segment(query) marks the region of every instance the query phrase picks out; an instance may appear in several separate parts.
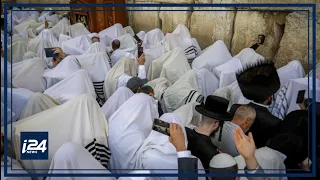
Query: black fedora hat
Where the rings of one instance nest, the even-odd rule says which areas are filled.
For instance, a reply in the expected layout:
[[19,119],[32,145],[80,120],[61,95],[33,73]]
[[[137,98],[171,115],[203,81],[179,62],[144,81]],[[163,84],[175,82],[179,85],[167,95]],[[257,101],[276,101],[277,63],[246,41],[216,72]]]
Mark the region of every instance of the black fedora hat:
[[217,119],[215,120],[222,121],[229,121],[233,118],[232,117],[227,111],[229,103],[230,102],[226,99],[218,96],[211,95],[207,97],[204,105],[197,105],[195,108],[199,113],[210,118]]

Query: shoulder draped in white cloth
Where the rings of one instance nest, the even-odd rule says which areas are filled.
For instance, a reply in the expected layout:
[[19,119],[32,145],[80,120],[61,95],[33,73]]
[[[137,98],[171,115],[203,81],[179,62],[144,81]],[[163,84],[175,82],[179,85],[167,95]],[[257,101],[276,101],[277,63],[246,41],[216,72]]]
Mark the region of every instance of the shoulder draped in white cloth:
[[25,53],[23,57],[23,60],[32,59],[37,57],[37,54],[31,51],[29,51]]
[[50,47],[58,47],[59,44],[57,39],[52,32],[48,29],[43,29],[45,30],[41,31],[37,37],[48,41],[50,43]]
[[67,35],[61,34],[58,36],[59,42],[59,47],[62,48],[62,45],[64,42],[72,39],[73,38]]
[[23,40],[19,40],[15,42],[10,45],[8,45],[7,49],[8,61],[14,63],[15,63],[19,62],[23,60],[23,56],[27,50],[27,45],[24,39]]
[[[99,42],[94,42],[96,43],[92,43],[88,49],[83,53],[86,54],[91,54],[101,52],[105,53],[107,52],[107,48],[103,43]],[[108,63],[109,65],[109,62]]]
[[56,106],[60,104],[61,103],[59,103],[49,96],[45,94],[40,93],[36,93],[32,95],[31,95],[24,107],[19,119],[23,119],[28,117],[46,110]]
[[81,23],[77,23],[70,26],[70,36],[73,38],[80,36],[86,35],[90,34],[90,33],[85,26]]
[[61,47],[64,53],[72,55],[81,55],[90,47],[91,43],[91,41],[87,35],[83,35],[79,36],[75,37],[77,38],[73,38],[69,40],[67,40],[62,43],[62,47]]
[[141,31],[136,34],[140,40],[144,40],[146,32],[145,34],[145,31]]
[[164,47],[161,43],[160,43],[156,45],[150,49],[144,49],[145,60],[146,60],[145,62],[146,72],[149,72],[149,68],[151,63],[155,60],[159,58],[164,55],[166,51]]
[[215,74],[219,79],[219,88],[231,85],[232,83],[236,81],[236,75],[235,75],[237,71],[242,69],[242,65],[239,59],[237,58],[232,58],[232,59],[223,64],[216,67],[213,70]]
[[205,98],[205,100],[207,96],[212,95],[215,91],[215,90],[219,88],[219,79],[212,73],[208,70],[206,69],[199,69],[201,70],[197,70],[198,80],[198,85],[201,93]]
[[[19,149],[20,145],[20,132],[36,132],[40,130],[49,134],[48,145],[50,149],[48,152],[49,160],[20,160],[29,173],[47,173],[47,170],[42,169],[49,169],[51,161],[56,151],[66,142],[74,142],[80,144],[84,147],[106,168],[111,154],[108,147],[108,124],[99,106],[94,98],[90,95],[86,94],[78,97],[62,105],[57,106],[22,120],[13,123],[13,135],[12,140],[14,149],[17,155],[20,151]],[[36,169],[38,170],[31,170]]]
[[73,98],[82,94],[89,94],[96,99],[96,95],[92,81],[87,71],[82,69],[75,72],[66,78],[44,91],[44,94],[46,94],[55,99],[60,103],[64,103]]
[[162,41],[164,37],[164,35],[162,31],[160,29],[156,28],[157,29],[154,29],[145,34],[145,36],[143,40],[142,47],[145,49],[143,50],[147,49],[150,49]]
[[132,36],[136,35],[135,34],[131,26],[128,26],[124,27],[125,32],[131,35]]
[[12,64],[12,76],[11,78],[11,68],[9,65],[8,68],[8,73],[9,77],[7,78],[11,79],[12,78],[12,82],[13,87],[20,88],[25,88],[30,90],[34,92],[43,92],[46,88],[46,83],[43,77],[42,77],[45,70],[46,65],[44,60],[41,58],[32,58],[34,59],[30,59],[22,61],[21,62]]
[[193,60],[192,65],[193,68],[200,69],[205,68],[209,70],[209,71],[213,71],[214,68],[220,65],[225,63],[231,59],[232,59],[232,57],[227,47],[223,41],[219,40],[214,43],[214,44],[210,46],[199,56],[195,59]]
[[159,118],[156,101],[150,96],[146,94],[142,93],[138,93],[133,96],[128,100],[110,117],[109,122],[109,137],[110,149],[112,154],[111,161],[110,165],[113,173],[126,173],[131,171],[128,169],[135,169],[136,167],[137,152],[141,145],[150,133],[152,129],[152,126],[154,118]]
[[37,57],[44,58],[46,58],[46,54],[45,53],[44,48],[50,48],[52,47],[50,42],[44,39],[38,37],[31,39],[28,43],[27,50],[30,51],[35,52],[37,55]]
[[[140,169],[150,169],[151,173],[164,174],[178,173],[178,159],[176,150],[172,143],[169,141],[169,137],[156,131],[152,130],[148,137],[144,141],[137,153],[136,167]],[[173,114],[169,113],[161,116],[160,119],[166,122],[179,124],[181,126],[185,136],[186,137],[185,129],[181,122],[179,118]],[[175,180],[179,177],[157,177],[153,179],[164,180]],[[198,160],[198,169],[203,169],[202,163]],[[187,139],[185,139],[185,143],[187,147]],[[204,179],[206,178],[201,178]]]
[[101,42],[102,42],[107,46],[109,46],[111,44],[112,40],[117,38],[125,34],[127,34],[126,33],[122,25],[118,23],[112,26],[105,29],[98,33],[100,37]]
[[122,104],[123,104],[130,98],[135,94],[128,88],[126,87],[119,87],[105,103],[101,108],[108,122],[109,119],[113,114],[115,112],[120,108]]
[[[117,39],[120,41],[120,47],[119,49],[123,50],[132,54],[136,57],[138,55],[137,48],[137,43],[135,39],[129,34],[125,34],[121,36],[116,38]],[[111,41],[110,46],[112,43]]]
[[58,40],[60,40],[59,38],[60,34],[67,35],[67,33],[70,33],[70,23],[68,19],[66,18],[62,18],[59,22],[50,29],[51,31]]

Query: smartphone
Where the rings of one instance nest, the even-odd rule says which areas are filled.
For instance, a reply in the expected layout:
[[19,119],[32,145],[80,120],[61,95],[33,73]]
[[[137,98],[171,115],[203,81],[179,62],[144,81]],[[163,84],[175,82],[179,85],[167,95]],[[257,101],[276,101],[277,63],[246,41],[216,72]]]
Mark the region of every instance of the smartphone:
[[51,48],[44,48],[46,56],[47,57],[54,57],[55,55],[54,56],[55,47]]
[[302,90],[298,92],[296,103],[299,104],[303,103],[304,101],[305,91],[307,90]]
[[152,129],[160,133],[170,136],[170,123],[163,121],[159,119],[154,119],[154,123],[153,124]]
[[138,57],[140,57],[143,53],[143,47],[139,47],[138,50]]

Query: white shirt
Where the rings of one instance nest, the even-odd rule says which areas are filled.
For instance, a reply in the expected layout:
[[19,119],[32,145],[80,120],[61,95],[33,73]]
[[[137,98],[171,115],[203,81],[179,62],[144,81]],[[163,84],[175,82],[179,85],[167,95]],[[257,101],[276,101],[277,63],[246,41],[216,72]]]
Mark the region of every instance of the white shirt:
[[177,154],[178,158],[186,158],[191,157],[191,152],[188,150],[184,151],[181,151],[177,152]]
[[[117,88],[121,87],[126,86],[128,81],[133,77],[126,74],[123,74],[123,75],[119,77],[118,84]],[[139,65],[138,70],[138,77],[141,79],[146,79],[146,73],[145,66],[143,65]]]

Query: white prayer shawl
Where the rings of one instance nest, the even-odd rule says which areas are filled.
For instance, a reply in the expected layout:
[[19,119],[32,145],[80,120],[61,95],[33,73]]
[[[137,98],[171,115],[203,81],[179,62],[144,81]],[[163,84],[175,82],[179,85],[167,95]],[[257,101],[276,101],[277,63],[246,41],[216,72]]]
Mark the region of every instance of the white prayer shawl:
[[[136,56],[138,55],[137,47],[137,43],[135,39],[129,34],[125,34],[121,36],[114,39],[112,40],[118,39],[120,42],[120,48],[118,49],[121,49],[132,54]],[[112,41],[110,45],[111,47],[112,43]]]
[[37,28],[42,24],[40,23],[39,23],[33,20],[28,20],[30,21],[26,21],[20,24],[14,26],[14,29],[18,34],[22,32],[27,30],[29,28]]
[[23,60],[31,59],[36,58],[37,58],[37,54],[31,51],[26,52],[23,56]]
[[158,78],[148,82],[147,84],[153,88],[154,92],[154,97],[159,100],[162,100],[163,96],[164,93],[166,89],[172,85],[169,80],[163,77],[159,77],[161,78]]
[[136,58],[137,57],[132,54],[121,49],[118,49],[116,50],[112,53],[110,57],[111,61],[111,66],[114,66],[119,60],[123,58],[127,58],[136,59]]
[[[108,124],[99,106],[96,101],[91,95],[86,94],[77,97],[67,103],[52,108],[17,122],[13,124],[13,147],[17,155],[17,160],[20,160],[29,173],[47,173],[49,170],[39,170],[42,169],[49,169],[53,157],[55,153],[61,146],[63,144],[67,142],[74,142],[80,144],[88,150],[95,158],[99,160],[102,165],[106,167],[110,157],[110,152],[108,148]],[[49,157],[48,160],[21,160],[20,155],[21,148],[20,145],[20,132],[39,132],[37,131],[48,132],[48,147],[50,148],[48,152]],[[37,170],[30,170],[32,169],[39,169]]]
[[301,61],[295,60],[293,60],[286,65],[278,69],[277,70],[278,74],[281,84],[281,85],[278,92],[279,92],[281,88],[287,84],[291,79],[297,79],[302,78],[306,75],[305,74],[303,67],[300,62]]
[[87,71],[82,69],[75,72],[71,75],[44,91],[45,92],[43,93],[48,95],[62,104],[77,96],[84,94],[89,94],[96,99],[96,95],[92,81]]
[[[103,43],[99,42],[94,42],[96,43],[91,44],[89,48],[87,49],[83,55],[88,54],[101,53],[105,53],[107,56],[106,51],[107,53],[107,48]],[[109,65],[109,61],[108,59],[108,63]],[[109,60],[109,57],[108,58]]]
[[[4,96],[7,95],[7,108],[10,108],[13,114],[12,115],[12,121],[11,118],[11,114],[8,114],[7,124],[9,124],[18,120],[28,100],[34,93],[31,91],[26,89],[20,88],[12,88],[12,94],[11,92],[11,88],[8,88],[7,90],[7,94],[4,94],[4,89],[5,88],[1,87],[1,102],[4,103]],[[1,118],[1,126],[5,125],[4,124],[4,121]],[[11,97],[12,95],[12,99],[11,101]]]
[[145,31],[140,31],[140,32],[136,34],[140,40],[144,40],[146,32],[145,34]]
[[240,53],[235,56],[234,57],[239,59],[242,65],[242,67],[246,67],[248,65],[257,63],[260,60],[265,60],[265,58],[259,54],[255,52],[256,51],[251,48],[247,48],[243,49]]
[[13,63],[17,63],[23,60],[23,56],[27,50],[27,45],[25,41],[18,41],[16,42],[15,42],[10,45],[8,45],[7,49],[8,61]]
[[62,34],[63,35],[67,35],[67,33],[70,33],[70,23],[68,19],[66,18],[62,18],[59,22],[50,29],[51,31],[58,40],[60,41],[60,37],[58,37]]
[[228,86],[226,87],[229,87],[231,89],[232,93],[233,97],[232,95],[232,100],[229,102],[233,102],[235,104],[247,104],[252,101],[245,98],[242,93],[237,81],[235,81],[235,82]]
[[79,56],[76,57],[82,69],[83,69],[87,70],[92,80],[92,82],[100,82],[104,81],[106,76],[108,72],[111,68],[109,63],[109,59],[105,52],[98,52],[97,53],[91,54],[86,54]]
[[37,37],[32,39],[28,42],[27,51],[31,51],[36,53],[37,55],[37,57],[44,58],[46,58],[46,56],[44,48],[50,48],[52,47],[50,42],[44,39]]
[[64,53],[72,55],[81,55],[90,47],[91,43],[91,41],[87,35],[82,35],[80,36],[79,36],[63,42],[61,47]]
[[204,98],[200,93],[200,89],[198,85],[198,77],[197,73],[195,69],[189,71],[175,83],[171,86],[167,88],[165,92],[163,97],[165,108],[164,112],[172,112],[179,108],[185,104],[192,102],[199,102],[199,103],[203,102]]
[[86,35],[90,34],[90,33],[86,27],[81,23],[76,23],[78,24],[74,24],[70,26],[70,36],[73,38],[80,36]]
[[[40,17],[36,14],[29,14],[29,17],[24,21],[28,21],[32,20],[36,22],[38,21],[38,17]],[[31,12],[33,11],[28,11]]]
[[[152,130],[148,137],[144,141],[137,153],[136,168],[141,169],[150,169],[151,173],[162,174],[169,174],[178,173],[178,159],[176,150],[172,143],[169,140],[168,136],[160,133],[156,131]],[[187,146],[188,142],[186,136],[185,129],[181,122],[179,118],[173,114],[169,113],[161,116],[160,119],[166,122],[179,124],[182,128],[185,138],[185,145]],[[152,179],[165,180],[177,180],[179,177],[158,177]],[[204,169],[199,159],[198,161],[198,169]],[[205,179],[204,177],[198,179]]]
[[50,47],[58,47],[59,43],[55,36],[53,34],[49,29],[44,29],[37,37],[48,41],[50,43]]
[[113,169],[112,173],[126,173],[131,171],[127,169],[133,169],[137,168],[136,166],[137,156],[137,152],[140,147],[151,132],[154,118],[160,118],[157,109],[157,102],[150,96],[143,93],[139,93],[134,95],[128,100],[110,117],[109,122],[109,140],[110,148],[112,155],[110,162],[110,168]]
[[[316,66],[316,77],[320,77],[320,64],[319,62]],[[308,77],[312,77],[313,73],[313,70],[312,70],[306,75],[306,77],[310,76]]]
[[212,73],[208,70],[206,69],[202,69],[198,70],[194,69],[197,71],[198,79],[199,92],[201,92],[201,93],[204,97],[206,100],[206,97],[213,94],[219,87],[219,79]]
[[37,34],[36,30],[32,28],[28,28],[27,30],[20,33],[20,35],[24,37],[26,40],[26,41],[30,41],[29,40],[36,37],[37,35]]
[[233,102],[234,98],[233,97],[234,95],[232,89],[230,87],[226,86],[227,87],[223,87],[216,90],[213,94],[213,95],[218,96],[224,98],[229,101],[228,111],[229,111],[231,107],[234,103]]
[[161,44],[157,44],[157,45],[150,49],[144,49],[145,60],[146,60],[144,65],[145,65],[146,72],[148,73],[149,71],[150,64],[155,60],[159,58],[164,55],[166,51],[163,45]]
[[52,26],[56,25],[60,20],[59,16],[56,14],[54,14],[45,18],[47,21],[52,23]]
[[44,23],[47,17],[49,17],[52,13],[54,11],[46,11],[46,9],[49,10],[53,10],[50,8],[45,8],[44,12],[43,10],[41,14],[40,13],[40,18],[39,16],[38,21]]
[[119,87],[105,103],[101,108],[108,122],[109,119],[121,106],[123,104],[130,98],[135,94],[128,88],[126,87]]
[[190,70],[190,67],[186,58],[184,52],[181,48],[175,48],[162,56],[151,63],[149,68],[148,77],[149,80],[153,80],[160,77],[163,77],[169,80],[172,85],[188,71]]
[[128,26],[124,27],[125,32],[131,35],[132,36],[136,35],[135,34],[131,26]]
[[192,67],[198,69],[198,70],[204,68],[208,69],[209,71],[213,71],[214,68],[222,64],[223,64],[232,59],[232,57],[227,47],[223,41],[219,40],[214,43],[214,44],[210,46],[199,56],[195,59],[194,59],[192,63]]
[[59,40],[59,47],[62,48],[62,45],[64,42],[72,39],[73,38],[67,35],[61,34],[60,34],[58,38]]
[[[308,98],[308,92],[309,94],[309,98],[313,98],[314,99],[318,102],[320,101],[320,80],[316,78],[316,90],[313,89],[313,82],[312,78],[309,78],[309,89],[308,86],[308,78],[301,78],[297,79],[292,79],[283,87],[282,88],[275,98],[276,98],[275,102],[270,106],[270,110],[274,116],[275,116],[283,120],[285,116],[291,112],[300,109],[299,105],[296,102],[297,97],[299,91],[303,90],[307,91],[305,93],[305,97]],[[312,97],[313,91],[315,91],[316,97]]]
[[[42,32],[45,28],[45,23],[43,23],[37,27],[36,30],[37,34],[41,33],[41,30]],[[50,29],[53,25],[53,23],[52,22],[48,22],[48,26]]]
[[[259,165],[260,165],[266,175],[269,174],[286,174],[286,168],[284,164],[284,160],[286,159],[286,156],[279,152],[275,150],[271,149],[267,147],[263,147],[258,149],[255,151],[255,156]],[[246,165],[243,157],[242,156],[238,156],[234,158],[236,160],[238,167],[238,173],[241,174],[245,174],[244,169]],[[269,179],[274,180],[287,180],[287,177],[277,177],[271,176],[273,177],[269,177]],[[242,177],[241,180],[246,180],[247,178]]]
[[34,8],[30,8],[30,12],[29,10],[28,12],[30,16],[35,15],[38,17],[40,16],[40,13]]
[[124,74],[128,75],[129,76],[136,77],[137,75],[137,68],[138,64],[136,59],[123,58],[121,59],[120,59],[116,65],[112,67],[110,71],[107,74],[104,83],[104,87],[103,87],[106,99],[110,98],[111,95],[116,91],[118,83],[118,79]]
[[113,42],[111,41],[117,38],[126,34],[126,32],[121,24],[117,23],[112,26],[105,29],[98,33],[100,37],[100,41],[104,43],[107,47],[108,46]]
[[46,110],[54,107],[60,104],[61,103],[59,103],[47,95],[45,94],[40,93],[36,93],[32,95],[31,95],[24,107],[23,111],[22,111],[19,119],[23,119],[28,117]]
[[45,81],[42,77],[46,67],[45,62],[42,58],[32,58],[34,59],[30,59],[22,61],[21,62],[12,64],[12,77],[11,76],[11,68],[9,65],[8,68],[8,79],[12,78],[12,82],[13,87],[20,88],[25,88],[30,90],[34,92],[42,92],[46,89],[46,85]]
[[71,75],[75,72],[81,69],[80,65],[77,61],[76,57],[71,55],[70,55],[66,57],[54,68],[52,69],[46,69],[43,75],[43,76],[46,80],[46,88],[49,88],[57,83]]
[[150,49],[162,41],[164,37],[164,35],[162,31],[160,29],[156,28],[157,29],[154,29],[145,34],[145,36],[143,40],[142,47],[145,49],[143,50],[147,49]]
[[231,85],[232,83],[236,81],[236,72],[242,69],[243,68],[241,62],[238,58],[232,58],[232,59],[223,64],[216,67],[213,70],[217,78],[218,76],[219,80],[219,88]]
[[183,126],[188,127],[192,129],[193,129],[196,127],[197,127],[201,120],[201,114],[195,110],[195,106],[199,105],[199,103],[197,102],[190,102],[192,103],[188,103],[182,106],[173,112],[181,121]]
[[[29,173],[27,171],[23,169],[22,165],[16,160],[10,157],[7,157],[7,167],[4,166],[4,162],[2,160],[1,163],[1,180],[32,180],[32,178],[30,177],[5,177],[5,168],[7,169],[7,173],[11,175],[12,174],[25,174]],[[12,163],[12,167],[11,165]]]

